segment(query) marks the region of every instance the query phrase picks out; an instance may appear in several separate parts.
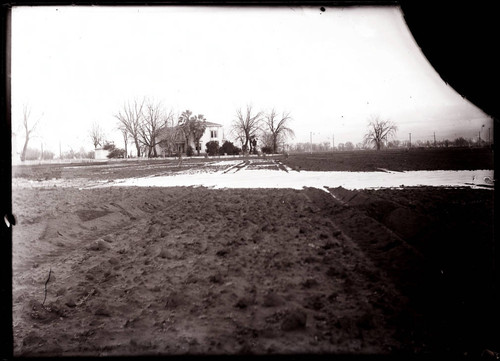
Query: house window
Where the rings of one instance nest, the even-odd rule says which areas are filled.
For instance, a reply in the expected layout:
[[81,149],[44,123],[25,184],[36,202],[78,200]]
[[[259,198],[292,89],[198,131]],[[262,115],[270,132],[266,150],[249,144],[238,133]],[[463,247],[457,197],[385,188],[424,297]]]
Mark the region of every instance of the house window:
[[217,131],[215,130],[211,130],[211,138],[217,138]]

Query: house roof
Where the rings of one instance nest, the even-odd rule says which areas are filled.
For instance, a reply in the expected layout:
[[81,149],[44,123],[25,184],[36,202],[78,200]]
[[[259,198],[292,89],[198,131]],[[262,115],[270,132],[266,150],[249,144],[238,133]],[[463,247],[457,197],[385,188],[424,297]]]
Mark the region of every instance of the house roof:
[[[159,130],[158,136],[161,140],[161,138],[166,138],[167,134],[167,132],[173,128],[174,129],[178,127],[176,126],[172,127],[164,127]],[[177,132],[176,137],[176,138],[180,138],[180,136]]]
[[220,124],[207,121],[206,120],[206,125],[210,127],[222,127],[222,125]]
[[[172,129],[173,128],[178,128],[178,125],[173,126],[175,127],[164,127],[159,130],[158,136],[160,139],[166,137],[168,130]],[[223,125],[217,123],[205,121],[207,127],[223,127]],[[177,140],[178,139],[183,139],[181,135],[178,132],[176,135]]]

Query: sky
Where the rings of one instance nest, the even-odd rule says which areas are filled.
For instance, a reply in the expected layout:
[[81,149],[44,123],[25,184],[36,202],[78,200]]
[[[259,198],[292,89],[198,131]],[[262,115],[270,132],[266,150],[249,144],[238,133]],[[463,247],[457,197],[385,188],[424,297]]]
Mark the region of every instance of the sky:
[[492,118],[457,93],[440,78],[420,50],[406,24],[398,6],[328,7],[323,12],[317,7],[286,7],[260,8],[167,6],[163,7],[98,7],[59,6],[55,7],[14,7],[12,13],[11,87],[13,131],[17,150],[21,149],[24,138],[22,127],[23,105],[29,105],[32,121],[40,119],[31,147],[41,146],[56,153],[67,150],[94,149],[88,133],[93,122],[98,122],[105,131],[108,139],[123,148],[123,140],[117,129],[116,115],[126,102],[146,97],[161,101],[166,111],[180,113],[188,108],[195,114],[203,114],[208,121],[223,124],[228,135],[237,109],[252,105],[254,110],[290,112],[292,119],[289,125],[296,133],[290,143],[307,142],[361,143],[371,116],[392,121],[399,127],[395,139],[407,140],[410,132],[412,140],[453,139],[460,136],[487,139],[489,127],[493,135]]

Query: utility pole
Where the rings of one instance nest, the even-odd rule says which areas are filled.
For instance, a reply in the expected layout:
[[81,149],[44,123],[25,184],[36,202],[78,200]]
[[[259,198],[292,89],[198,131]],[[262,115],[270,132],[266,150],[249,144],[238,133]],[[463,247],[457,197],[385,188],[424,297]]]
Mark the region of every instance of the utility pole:
[[312,155],[312,132],[310,132],[310,152]]
[[409,148],[411,148],[411,133],[409,133]]

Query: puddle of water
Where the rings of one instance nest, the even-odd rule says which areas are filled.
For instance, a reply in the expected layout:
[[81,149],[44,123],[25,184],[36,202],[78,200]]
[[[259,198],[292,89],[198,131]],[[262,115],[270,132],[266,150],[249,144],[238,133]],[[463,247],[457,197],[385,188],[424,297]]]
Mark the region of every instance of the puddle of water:
[[219,172],[190,174],[182,173],[166,176],[127,179],[115,181],[113,185],[118,186],[161,187],[190,186],[202,186],[214,188],[284,188],[301,189],[305,187],[321,188],[326,187],[342,187],[347,189],[390,188],[417,186],[464,187],[478,188],[486,184],[485,177],[493,178],[493,170],[455,171],[427,171],[389,172],[311,172],[306,171],[298,172],[292,171],[287,173],[282,171],[263,169],[254,170],[250,169],[243,169],[234,173],[223,173]]

